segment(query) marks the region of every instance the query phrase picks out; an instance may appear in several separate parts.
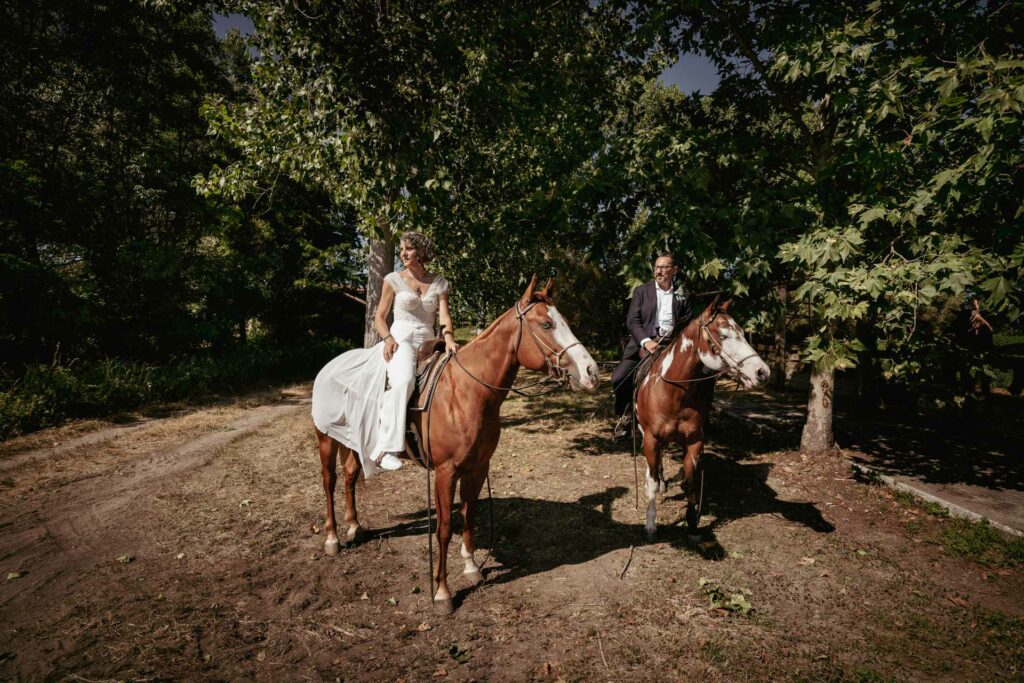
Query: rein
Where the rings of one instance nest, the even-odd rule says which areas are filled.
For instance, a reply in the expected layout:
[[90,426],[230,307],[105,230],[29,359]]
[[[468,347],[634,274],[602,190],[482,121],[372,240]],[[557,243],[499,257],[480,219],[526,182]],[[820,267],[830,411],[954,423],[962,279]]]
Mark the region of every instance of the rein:
[[[434,375],[425,404],[419,411],[425,412],[425,420],[422,455],[426,472],[426,490],[429,579],[431,600],[435,593],[432,544],[433,536],[432,523],[431,480],[432,458],[430,446],[430,429],[434,392],[449,359],[453,360],[471,379],[484,386],[495,391],[509,391],[528,398],[550,393],[568,384],[570,375],[560,364],[562,355],[572,347],[581,343],[577,342],[556,351],[542,342],[524,316],[536,305],[535,301],[521,310],[518,299],[515,304],[518,327],[514,352],[514,357],[518,363],[518,355],[525,321],[526,326],[539,350],[543,349],[545,362],[550,374],[540,380],[521,387],[499,387],[486,382],[475,375],[463,365],[457,353],[447,352],[446,357]],[[487,553],[480,566],[481,571],[490,558],[493,547],[494,521],[494,511],[489,473],[486,482],[488,492],[489,536]],[[528,389],[543,384],[553,385],[550,390],[531,393],[525,393],[524,389]],[[551,362],[550,355],[555,357],[555,363]]]
[[[497,391],[508,391],[527,398],[544,395],[567,385],[570,380],[569,372],[560,366],[561,358],[563,354],[575,345],[581,345],[578,341],[558,350],[552,349],[539,338],[533,328],[532,324],[525,320],[525,316],[538,302],[533,302],[521,310],[518,299],[515,304],[518,327],[514,352],[514,356],[518,363],[518,355],[522,340],[524,324],[538,348],[544,355],[544,360],[549,372],[548,376],[529,384],[518,387],[513,386],[503,387],[493,385],[479,378],[463,365],[456,352],[452,357],[460,368],[471,378],[478,383],[490,389]],[[549,390],[530,393],[523,391],[544,384],[551,386]],[[553,364],[550,356],[554,356],[555,360]]]

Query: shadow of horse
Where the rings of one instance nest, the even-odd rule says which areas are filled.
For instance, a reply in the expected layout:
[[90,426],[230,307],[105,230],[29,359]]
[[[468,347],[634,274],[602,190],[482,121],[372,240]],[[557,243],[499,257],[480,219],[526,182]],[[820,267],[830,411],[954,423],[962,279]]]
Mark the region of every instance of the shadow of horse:
[[[521,497],[482,499],[478,514],[478,527],[475,537],[479,552],[489,548],[498,565],[485,566],[484,572],[488,585],[502,584],[569,565],[583,564],[615,551],[646,544],[643,522],[630,523],[614,520],[613,512],[616,502],[631,493],[630,487],[614,486],[602,491],[585,495],[573,503]],[[767,482],[770,463],[745,463],[706,452],[708,473],[705,495],[713,520],[701,528],[702,540],[696,544],[689,543],[683,515],[659,527],[656,543],[663,543],[711,561],[723,560],[728,553],[715,536],[715,530],[727,522],[754,515],[771,514],[802,525],[817,533],[831,533],[834,529],[813,503],[781,500]],[[426,532],[426,509],[399,515],[404,521],[389,527],[369,532],[368,538],[423,536]],[[475,587],[464,587],[455,597],[459,604]],[[686,499],[677,490],[662,499],[672,501]],[[461,516],[453,512],[453,526],[460,531],[462,524]],[[491,512],[493,508],[494,528],[490,526]]]

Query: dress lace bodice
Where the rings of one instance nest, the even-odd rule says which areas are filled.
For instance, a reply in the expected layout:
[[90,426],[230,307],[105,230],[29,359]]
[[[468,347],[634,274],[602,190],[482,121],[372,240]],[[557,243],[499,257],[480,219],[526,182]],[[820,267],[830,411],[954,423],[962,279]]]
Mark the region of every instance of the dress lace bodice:
[[389,283],[396,293],[393,311],[395,322],[401,321],[428,328],[433,329],[439,305],[439,296],[448,290],[448,284],[445,278],[437,275],[433,280],[422,297],[415,292],[398,272],[392,272],[384,278]]

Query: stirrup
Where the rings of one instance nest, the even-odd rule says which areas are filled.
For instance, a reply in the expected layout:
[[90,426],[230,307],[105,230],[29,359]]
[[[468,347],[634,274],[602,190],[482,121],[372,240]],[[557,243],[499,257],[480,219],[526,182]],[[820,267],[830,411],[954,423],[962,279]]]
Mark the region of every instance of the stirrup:
[[631,426],[633,417],[632,414],[632,410],[624,413],[619,417],[613,429],[613,438],[622,438],[627,434]]
[[380,469],[388,471],[392,471],[400,469],[403,465],[402,461],[393,453],[383,452],[378,458],[373,460],[374,464]]

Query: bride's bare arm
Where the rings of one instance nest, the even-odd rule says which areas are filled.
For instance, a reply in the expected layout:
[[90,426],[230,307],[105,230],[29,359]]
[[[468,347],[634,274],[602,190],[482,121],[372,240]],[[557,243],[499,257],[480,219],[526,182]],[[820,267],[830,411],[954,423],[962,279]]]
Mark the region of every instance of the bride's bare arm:
[[390,362],[391,358],[398,346],[387,325],[387,316],[390,311],[395,299],[395,292],[391,285],[385,280],[382,287],[381,297],[375,313],[374,326],[376,330],[385,342],[384,353],[385,362]]
[[443,329],[443,333],[446,344],[446,348],[454,352],[459,350],[459,345],[455,342],[454,333],[454,327],[450,316],[448,298],[448,292],[445,291],[439,295],[439,318]]

